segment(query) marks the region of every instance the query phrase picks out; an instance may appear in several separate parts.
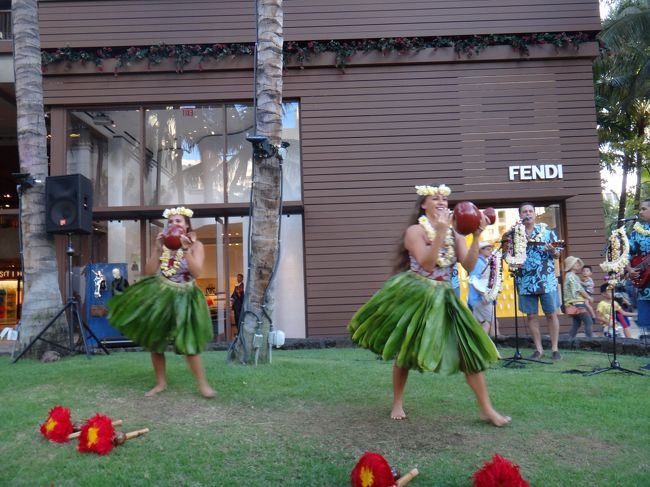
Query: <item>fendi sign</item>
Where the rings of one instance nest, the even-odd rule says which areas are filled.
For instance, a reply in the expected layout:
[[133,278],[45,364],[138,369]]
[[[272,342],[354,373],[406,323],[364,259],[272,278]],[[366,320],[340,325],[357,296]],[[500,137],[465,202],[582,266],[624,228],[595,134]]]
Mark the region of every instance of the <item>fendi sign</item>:
[[509,166],[509,180],[512,181],[516,180],[559,179],[563,179],[563,171],[562,164],[547,164],[543,165],[523,165]]

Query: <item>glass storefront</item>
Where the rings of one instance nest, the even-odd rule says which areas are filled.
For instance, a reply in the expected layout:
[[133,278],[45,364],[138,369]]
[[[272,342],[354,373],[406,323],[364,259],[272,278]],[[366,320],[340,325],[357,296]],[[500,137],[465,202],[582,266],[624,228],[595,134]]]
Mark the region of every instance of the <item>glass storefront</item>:
[[[498,249],[503,235],[519,220],[518,208],[496,208],[497,218],[495,224],[488,226],[482,235],[482,239],[494,243]],[[504,259],[503,264],[503,279],[502,290],[496,305],[497,317],[515,317],[514,301],[515,293],[513,280],[508,270],[508,266]],[[561,223],[561,210],[559,204],[552,204],[548,206],[535,206],[536,223],[545,223],[557,236],[560,241],[564,239],[563,229]],[[459,279],[461,290],[461,299],[466,303],[468,290],[468,273],[458,264]],[[560,268],[556,259],[556,276],[560,276]],[[468,244],[472,238],[468,237]]]
[[[67,172],[83,174],[93,182],[94,208],[133,207],[121,212],[122,219],[94,221],[92,236],[73,236],[76,250],[73,262],[74,287],[82,299],[94,299],[84,293],[86,277],[84,271],[86,263],[112,263],[125,270],[129,283],[135,282],[144,275],[144,266],[155,245],[155,239],[166,223],[164,219],[142,219],[137,211],[150,206],[208,205],[211,216],[192,219],[193,230],[205,249],[205,263],[197,283],[204,293],[211,313],[215,335],[220,339],[231,339],[237,331],[231,300],[240,273],[247,280],[248,236],[249,218],[245,216],[228,216],[222,208],[228,203],[249,203],[252,172],[252,149],[246,137],[253,133],[253,106],[242,104],[219,104],[126,108],[106,110],[71,110],[68,117]],[[306,337],[305,326],[302,215],[283,215],[281,224],[282,242],[274,292],[274,322],[290,337]],[[301,176],[299,122],[299,103],[288,102],[283,105],[283,140],[290,144],[283,161],[283,200],[301,201]]]
[[[70,110],[68,119],[67,170],[69,174],[80,173],[93,181],[94,206],[101,208],[119,206],[216,204],[249,202],[252,171],[252,146],[245,138],[254,132],[253,107],[245,104],[217,105],[184,105],[161,107],[146,107],[103,110]],[[286,101],[283,105],[283,125],[282,140],[289,143],[283,166],[283,197],[285,201],[301,199],[300,139],[299,134],[299,103]]]

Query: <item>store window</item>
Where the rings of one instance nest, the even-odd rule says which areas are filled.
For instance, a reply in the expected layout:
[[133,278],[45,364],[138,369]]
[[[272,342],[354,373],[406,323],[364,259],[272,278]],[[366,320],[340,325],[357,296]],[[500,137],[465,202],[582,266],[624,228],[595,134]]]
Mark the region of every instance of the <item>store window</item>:
[[[495,224],[488,226],[481,236],[482,240],[491,241],[498,249],[504,234],[519,220],[518,208],[509,207],[496,209],[497,218]],[[507,264],[503,260],[503,279],[502,290],[497,301],[497,317],[514,317],[515,313],[514,303],[515,299],[515,292],[513,280],[508,270]],[[545,223],[548,229],[553,231],[560,240],[564,240],[563,228],[561,221],[561,209],[559,204],[553,204],[546,206],[535,206],[536,218],[536,223]],[[468,290],[468,273],[458,264],[461,292],[461,299],[466,303]],[[560,275],[559,261],[556,261],[556,276]],[[472,238],[468,237],[468,244]]]
[[[252,148],[246,137],[254,133],[254,111],[252,105],[242,104],[180,105],[112,110],[71,110],[68,118],[67,173],[80,173],[93,181],[94,208],[116,206],[218,204],[249,201],[252,173]],[[301,175],[299,121],[299,102],[284,102],[283,107],[283,125],[282,140],[290,144],[284,155],[283,172],[283,199],[296,201],[301,199]]]
[[69,112],[67,136],[67,173],[72,174],[82,174],[93,182],[93,207],[122,206],[135,206],[141,204],[140,181],[141,177],[140,122],[141,111],[138,109],[122,110],[88,111],[77,110]]

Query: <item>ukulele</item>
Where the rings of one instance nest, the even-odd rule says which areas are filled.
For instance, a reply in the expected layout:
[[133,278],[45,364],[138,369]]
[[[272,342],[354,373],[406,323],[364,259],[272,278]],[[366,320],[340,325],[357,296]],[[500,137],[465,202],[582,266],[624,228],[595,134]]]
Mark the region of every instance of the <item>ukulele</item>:
[[650,254],[640,256],[636,256],[631,259],[630,265],[634,268],[639,272],[639,276],[635,279],[631,279],[634,286],[638,288],[642,288],[646,287],[649,283],[650,277]]

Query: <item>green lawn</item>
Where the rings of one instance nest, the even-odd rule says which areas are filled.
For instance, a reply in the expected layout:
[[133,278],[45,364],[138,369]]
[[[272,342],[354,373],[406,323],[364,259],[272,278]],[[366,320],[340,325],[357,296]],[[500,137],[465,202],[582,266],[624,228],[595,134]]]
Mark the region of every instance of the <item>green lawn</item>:
[[[650,486],[650,378],[610,372],[590,377],[562,372],[573,369],[585,370],[608,365],[611,357],[600,353],[563,352],[564,360],[552,365],[531,365],[519,370],[494,365],[487,375],[495,408],[513,417],[512,425],[499,429],[479,421],[473,397],[462,376],[411,373],[404,403],[409,420],[390,421],[391,364],[377,360],[371,352],[355,349],[275,351],[272,365],[249,367],[225,364],[225,352],[207,352],[203,356],[208,375],[219,395],[210,401],[199,396],[183,358],[168,353],[168,390],[152,399],[142,396],[154,383],[148,353],[113,353],[88,360],[82,355],[46,365],[26,359],[12,365],[8,357],[0,357],[0,407],[2,434],[0,441],[0,485],[15,486],[311,486],[348,486],[351,469],[364,451],[378,451],[403,472],[417,466],[421,473],[410,486],[469,486],[471,474],[496,452],[520,465],[523,476],[534,486]],[[124,421],[122,432],[148,427],[151,432],[116,448],[106,456],[76,453],[76,443],[60,444],[46,442],[37,429],[51,407],[58,404],[70,407],[75,421],[99,412]],[[619,356],[622,366],[636,369],[650,358]],[[513,350],[502,350],[505,357]]]

